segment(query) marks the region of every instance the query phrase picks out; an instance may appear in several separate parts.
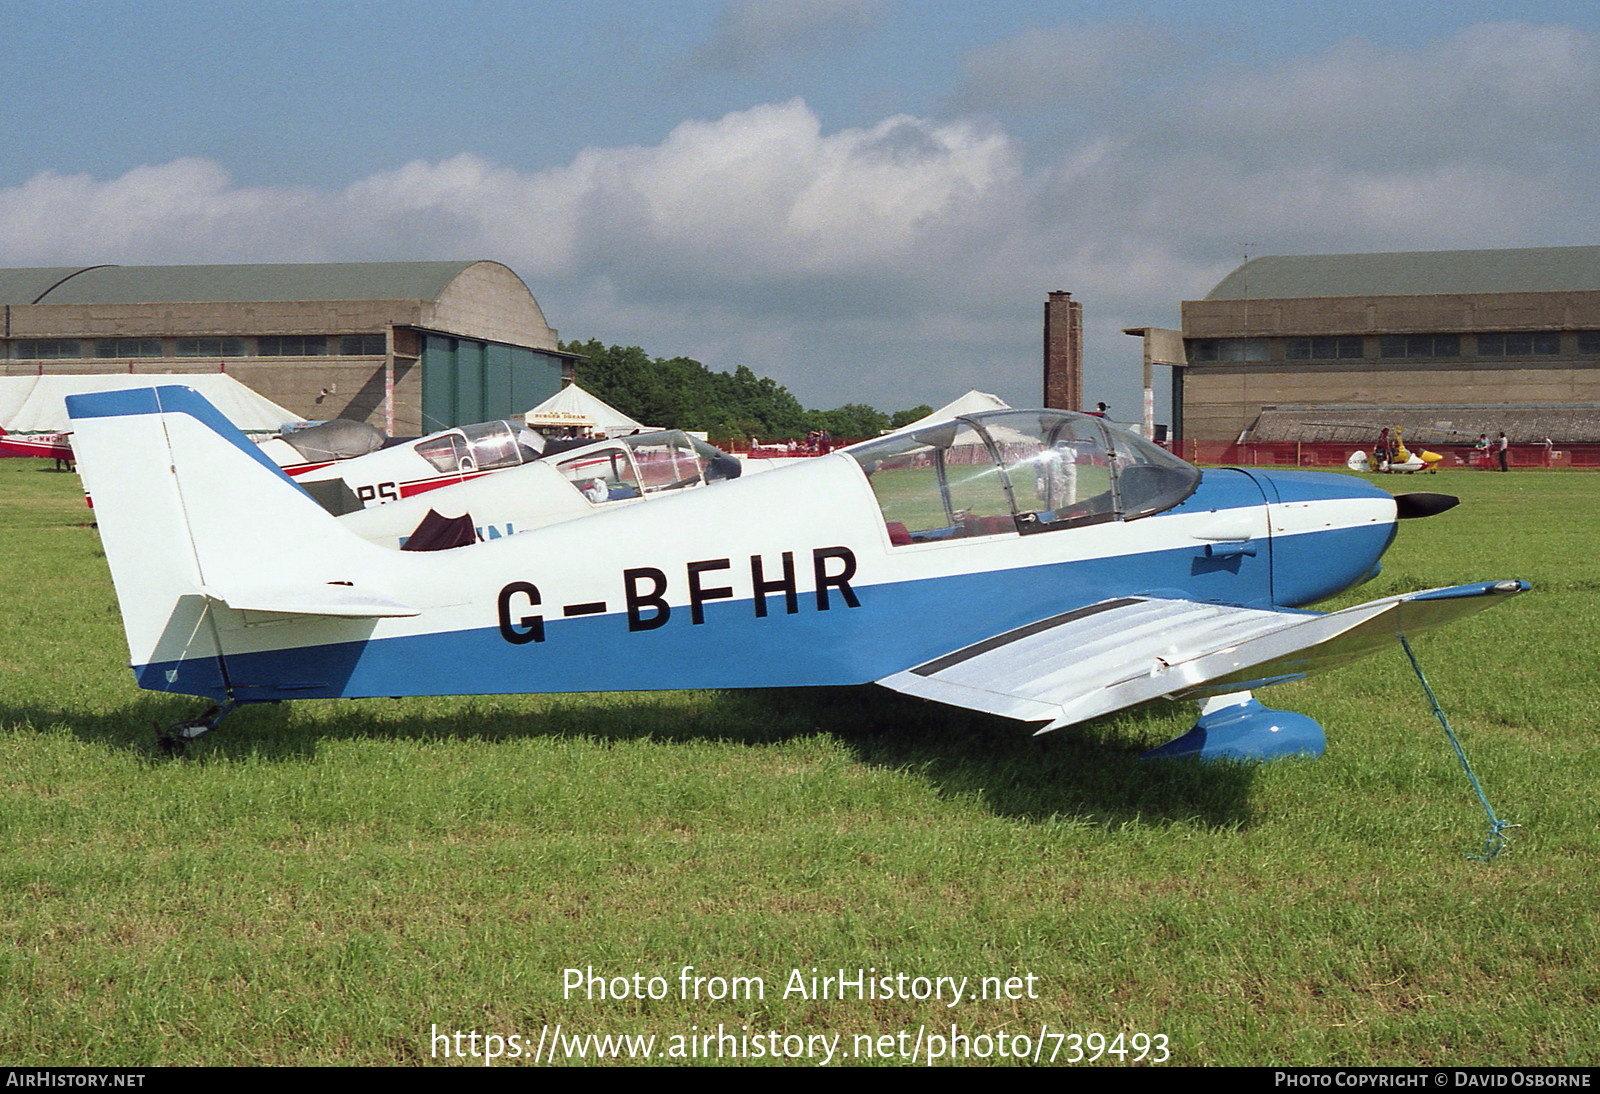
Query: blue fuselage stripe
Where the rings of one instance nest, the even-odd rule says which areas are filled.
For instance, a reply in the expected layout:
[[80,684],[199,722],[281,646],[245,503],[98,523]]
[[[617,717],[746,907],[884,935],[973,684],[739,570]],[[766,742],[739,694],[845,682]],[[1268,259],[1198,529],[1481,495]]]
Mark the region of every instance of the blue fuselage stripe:
[[[234,697],[247,700],[430,694],[478,694],[851,684],[875,680],[1039,619],[1117,597],[1147,595],[1272,608],[1269,566],[1221,567],[1195,548],[1179,549],[856,587],[860,607],[850,607],[837,595],[822,612],[811,594],[801,595],[791,615],[781,595],[767,597],[765,616],[757,616],[754,599],[720,600],[702,605],[704,623],[693,623],[689,606],[674,606],[665,626],[630,631],[626,614],[562,617],[558,609],[542,619],[544,640],[512,644],[494,622],[471,630],[227,655],[227,673]],[[1388,543],[1392,523],[1286,537],[1290,542],[1316,540],[1317,555],[1345,561],[1344,571],[1363,574]],[[142,686],[222,697],[228,690],[213,672],[195,672],[191,661],[170,684],[165,677],[178,663],[146,665],[137,669]]]

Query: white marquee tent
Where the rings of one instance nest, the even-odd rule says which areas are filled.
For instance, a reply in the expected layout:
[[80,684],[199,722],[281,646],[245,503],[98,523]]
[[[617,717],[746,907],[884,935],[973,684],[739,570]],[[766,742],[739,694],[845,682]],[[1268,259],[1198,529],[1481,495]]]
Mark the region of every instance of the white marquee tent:
[[975,390],[971,390],[930,414],[894,431],[895,433],[912,431],[960,416],[994,410],[1010,409],[1009,405],[997,396]]
[[529,427],[574,427],[603,431],[606,437],[624,436],[637,431],[651,431],[656,428],[643,425],[573,383],[565,386],[555,395],[528,411],[524,417]]
[[64,400],[66,395],[176,384],[191,387],[205,396],[225,417],[249,435],[276,434],[285,424],[302,420],[297,415],[262,396],[225,373],[186,374],[118,374],[0,376],[0,428],[9,433],[26,435],[68,432],[72,428]]

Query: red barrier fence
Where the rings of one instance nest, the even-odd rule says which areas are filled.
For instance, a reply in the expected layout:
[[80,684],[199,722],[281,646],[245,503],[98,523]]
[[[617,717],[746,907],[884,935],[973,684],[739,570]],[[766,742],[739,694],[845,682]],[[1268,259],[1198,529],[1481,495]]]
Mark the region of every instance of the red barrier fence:
[[[1344,467],[1349,456],[1359,449],[1370,453],[1370,447],[1341,443],[1311,442],[1210,442],[1185,439],[1172,446],[1184,459],[1197,463],[1252,466],[1278,466],[1322,468]],[[1549,450],[1538,444],[1512,444],[1508,451],[1508,465],[1513,468],[1600,468],[1600,443],[1558,444]],[[1438,466],[1444,469],[1476,468],[1498,470],[1498,453],[1492,449],[1488,453],[1465,446],[1424,445],[1424,449],[1441,454],[1444,458]]]
[[[1343,442],[1252,442],[1200,441],[1187,439],[1165,446],[1192,463],[1270,467],[1343,468],[1354,450],[1372,451],[1370,447]],[[1512,444],[1508,451],[1508,465],[1513,468],[1600,468],[1600,443],[1555,444],[1550,450],[1539,444]],[[1476,468],[1498,470],[1498,453],[1491,449],[1488,453],[1466,446],[1429,444],[1420,447],[1445,456],[1438,466],[1443,469]],[[776,445],[763,445],[753,451],[747,442],[718,442],[725,451],[748,454],[751,458],[818,455],[800,444],[793,452]],[[835,449],[854,442],[834,441],[831,447]]]
[[712,439],[711,443],[723,451],[732,454],[745,456],[752,459],[801,457],[821,455],[857,442],[853,440],[830,440],[826,446],[808,446],[800,441],[791,447],[785,444],[765,443],[755,446],[743,440]]

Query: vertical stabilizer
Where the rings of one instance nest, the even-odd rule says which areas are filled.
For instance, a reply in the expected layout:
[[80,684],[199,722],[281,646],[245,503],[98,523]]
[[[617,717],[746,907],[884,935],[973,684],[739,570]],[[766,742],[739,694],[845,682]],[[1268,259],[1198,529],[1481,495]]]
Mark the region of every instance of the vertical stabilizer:
[[[142,686],[158,690],[213,694],[224,689],[220,652],[206,620],[203,582],[188,530],[171,451],[160,414],[157,388],[147,388],[69,396],[65,399],[74,425],[74,448],[84,485],[93,503],[96,520],[121,609],[131,660]],[[140,668],[157,661],[179,663],[156,679],[146,679]]]
[[226,655],[237,649],[243,611],[296,613],[349,618],[416,613],[355,588],[386,569],[383,551],[350,535],[204,398],[188,387],[164,386],[68,396],[80,471],[91,498],[122,612],[133,667],[143,688],[236,698],[227,670]]

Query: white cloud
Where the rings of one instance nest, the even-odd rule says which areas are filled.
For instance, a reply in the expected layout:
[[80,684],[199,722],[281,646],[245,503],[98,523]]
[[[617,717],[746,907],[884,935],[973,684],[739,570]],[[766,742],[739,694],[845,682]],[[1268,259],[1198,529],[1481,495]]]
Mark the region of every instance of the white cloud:
[[935,254],[965,227],[986,230],[1018,186],[1020,170],[1012,143],[995,129],[896,116],[867,127],[825,135],[815,114],[799,100],[752,108],[709,122],[683,122],[656,146],[585,150],[564,168],[523,175],[466,155],[436,163],[418,162],[363,180],[325,203],[359,219],[353,230],[363,234],[382,224],[405,239],[416,235],[403,227],[414,218],[428,218],[457,247],[511,251],[530,276],[606,275],[648,295],[653,279],[729,285],[857,276],[897,270],[917,256]]
[[841,43],[875,23],[885,10],[885,0],[729,0],[722,9],[711,40],[695,54],[695,60],[705,68],[745,72],[754,71],[775,60],[801,55]]
[[1180,46],[1166,31],[1144,22],[1091,25],[1067,24],[1049,28],[1033,28],[996,43],[973,49],[962,63],[962,78],[952,98],[960,109],[1001,112],[1058,110],[1086,100],[1101,100],[1117,96],[1131,84],[1147,81],[1177,56]]
[[[1004,233],[1023,186],[1015,149],[1005,135],[990,128],[896,116],[862,128],[825,134],[816,115],[799,100],[751,108],[714,121],[682,123],[654,147],[588,148],[560,169],[522,174],[468,154],[377,173],[339,191],[239,187],[219,163],[191,158],[138,169],[108,180],[43,173],[0,192],[0,266],[106,262],[156,263],[491,257],[506,261],[526,277],[566,334],[636,340],[659,353],[693,352],[702,339],[731,345],[746,335],[766,347],[793,346],[796,330],[813,339],[827,322],[885,327],[901,322],[910,300],[939,313],[952,308],[948,293],[978,261],[970,251]],[[617,330],[615,312],[562,313],[550,297],[624,305],[632,330]],[[656,332],[675,329],[683,338],[670,346]]]
[[87,176],[41,172],[16,187],[0,189],[0,263],[13,266],[111,262],[176,263],[242,261],[314,261],[371,250],[372,215],[348,194],[297,187],[253,188],[237,186],[223,165],[204,159],[188,158],[134,168],[117,178],[101,181]]
[[1272,69],[1195,81],[1186,105],[1178,108],[1190,140],[1232,145],[1239,158],[1261,160],[1289,155],[1334,159],[1345,164],[1408,163],[1467,158],[1513,163],[1532,155],[1561,154],[1561,145],[1588,138],[1600,100],[1600,49],[1592,35],[1570,28],[1509,22],[1469,26],[1454,36],[1413,51],[1377,48],[1359,39],[1340,43],[1318,56]]
[[[1092,397],[1129,402],[1111,373],[1137,364],[1121,326],[1176,324],[1179,300],[1198,297],[1238,262],[1245,241],[1256,254],[1590,243],[1591,210],[1600,193],[1587,135],[1599,83],[1594,39],[1562,29],[1494,23],[1405,54],[1349,42],[1265,73],[1192,75],[1182,98],[1132,107],[1119,119],[1025,152],[1018,138],[993,125],[901,115],[833,131],[798,99],[679,124],[653,145],[587,148],[557,168],[521,172],[472,154],[406,164],[338,189],[238,186],[215,161],[183,158],[104,180],[44,172],[0,193],[0,266],[112,262],[302,261],[489,257],[521,272],[565,336],[638,343],[653,353],[694,355],[721,369],[743,363],[780,380],[813,406],[865,400],[890,408],[939,401],[973,385],[1022,401],[1037,397],[1038,331],[1045,293],[1066,288],[1086,305]],[[1473,108],[1471,141],[1434,115],[1428,90]]]

